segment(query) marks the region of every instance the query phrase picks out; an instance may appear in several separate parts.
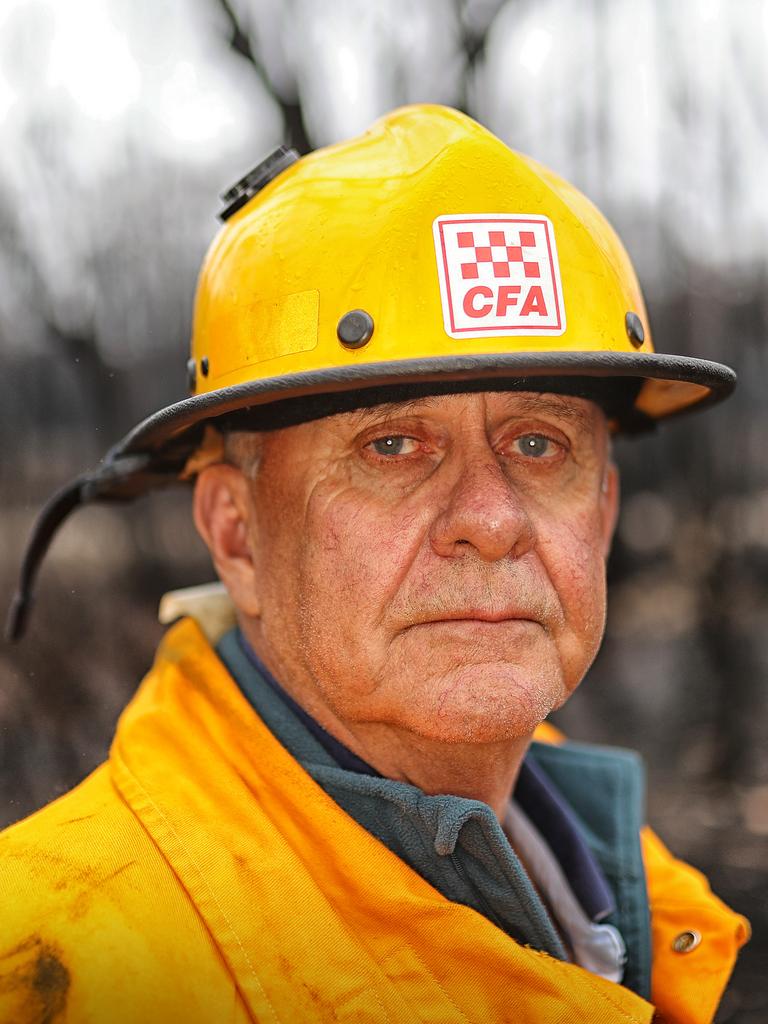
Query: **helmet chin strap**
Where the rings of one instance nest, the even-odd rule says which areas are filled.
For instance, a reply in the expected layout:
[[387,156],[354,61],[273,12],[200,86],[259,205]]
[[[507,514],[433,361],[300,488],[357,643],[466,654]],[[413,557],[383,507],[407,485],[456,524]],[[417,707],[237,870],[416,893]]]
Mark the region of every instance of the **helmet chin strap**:
[[93,501],[128,501],[162,482],[169,482],[167,477],[161,481],[160,474],[151,470],[152,456],[143,454],[108,460],[97,470],[80,476],[56,492],[38,514],[24,552],[16,590],[8,611],[5,628],[5,638],[12,643],[19,640],[24,634],[32,606],[35,581],[42,562],[58,529],[75,509]]
[[70,514],[79,507],[90,503],[128,502],[153,490],[189,480],[208,462],[216,461],[215,455],[222,452],[221,437],[214,431],[206,433],[203,445],[203,428],[201,424],[183,437],[170,442],[160,451],[125,452],[122,441],[108,451],[99,467],[76,478],[53,495],[38,514],[25,548],[16,589],[8,611],[5,627],[5,638],[11,642],[19,640],[24,634],[32,607],[35,582],[44,558],[57,531]]
[[38,515],[26,546],[20,570],[17,586],[8,611],[5,627],[5,637],[10,642],[15,642],[23,636],[33,600],[34,583],[41,563],[58,528],[74,509],[83,503],[82,490],[89,476],[82,475],[59,490],[49,499]]

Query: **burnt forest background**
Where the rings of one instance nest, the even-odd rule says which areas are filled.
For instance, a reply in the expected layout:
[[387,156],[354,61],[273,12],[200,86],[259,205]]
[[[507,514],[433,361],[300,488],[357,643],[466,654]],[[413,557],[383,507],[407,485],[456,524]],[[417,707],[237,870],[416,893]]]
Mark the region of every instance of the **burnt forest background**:
[[[755,929],[717,1020],[750,1024],[768,1021],[768,742],[768,273],[768,2],[751,0],[291,0],[0,0],[0,602],[7,607],[33,515],[52,491],[91,465],[140,418],[185,395],[185,364],[197,267],[216,228],[219,193],[284,140],[302,152],[356,134],[382,113],[402,103],[432,101],[458,105],[506,140],[573,181],[614,221],[643,283],[658,350],[726,361],[740,374],[737,394],[721,408],[668,425],[650,437],[618,443],[625,501],[610,567],[610,608],[606,642],[586,682],[556,720],[572,737],[635,747],[648,761],[648,818],[673,850],[706,871],[720,895],[751,918]],[[132,506],[95,506],[75,514],[57,537],[41,575],[33,617],[24,642],[0,648],[0,824],[16,820],[71,787],[104,758],[117,716],[148,666],[160,635],[155,609],[164,591],[213,579],[210,562],[191,525],[186,491],[156,494]]]

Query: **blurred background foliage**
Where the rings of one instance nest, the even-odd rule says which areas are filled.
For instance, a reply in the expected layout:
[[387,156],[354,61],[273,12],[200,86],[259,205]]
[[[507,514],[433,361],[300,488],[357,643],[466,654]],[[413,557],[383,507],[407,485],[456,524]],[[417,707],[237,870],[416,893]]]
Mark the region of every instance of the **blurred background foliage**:
[[[726,406],[664,427],[654,437],[618,443],[625,501],[610,569],[610,613],[606,641],[586,684],[557,718],[572,736],[641,749],[649,767],[649,818],[673,849],[708,872],[719,894],[752,918],[755,929],[718,1020],[756,1024],[768,1019],[764,971],[768,950],[768,515],[767,295],[768,3],[760,0],[333,0],[0,0],[0,431],[0,600],[7,603],[33,514],[53,489],[90,464],[142,417],[185,394],[184,370],[196,271],[214,229],[218,193],[283,140],[306,150],[355,134],[387,110],[406,102],[441,101],[467,110],[509,143],[574,181],[608,214],[624,239],[643,282],[658,349],[726,361],[740,372],[739,390]],[[161,631],[153,614],[163,590],[209,580],[213,570],[190,525],[187,494],[169,492],[144,499],[137,508],[95,507],[78,513],[57,537],[41,577],[38,602],[26,641],[0,650],[0,821],[13,821],[72,786],[104,757],[116,718],[150,661]]]

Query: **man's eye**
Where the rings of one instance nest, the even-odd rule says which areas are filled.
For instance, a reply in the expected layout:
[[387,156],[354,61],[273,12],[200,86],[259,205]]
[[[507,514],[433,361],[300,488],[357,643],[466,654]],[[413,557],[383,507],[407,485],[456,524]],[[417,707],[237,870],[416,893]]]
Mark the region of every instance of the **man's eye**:
[[520,453],[526,456],[534,458],[539,458],[556,455],[556,445],[551,439],[543,435],[535,434],[528,434],[518,437],[515,441],[515,445]]
[[405,454],[410,454],[417,450],[417,446],[418,442],[413,438],[401,435],[390,435],[371,441],[370,445],[377,454],[387,456],[387,455],[394,456]]

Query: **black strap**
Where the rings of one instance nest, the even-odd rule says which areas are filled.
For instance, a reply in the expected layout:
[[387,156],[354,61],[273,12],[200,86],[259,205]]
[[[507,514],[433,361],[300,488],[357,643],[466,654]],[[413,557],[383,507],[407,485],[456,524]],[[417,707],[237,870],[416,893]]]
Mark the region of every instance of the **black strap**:
[[159,477],[151,473],[151,456],[139,455],[109,461],[97,470],[80,476],[59,490],[50,498],[37,516],[23,555],[17,587],[8,611],[5,628],[6,639],[12,643],[23,636],[32,606],[34,585],[40,566],[59,527],[76,508],[92,501],[115,501],[128,500],[146,491],[151,485],[169,481],[167,476]]
[[8,611],[5,628],[6,639],[12,642],[18,640],[24,633],[32,601],[32,594],[34,583],[39,567],[58,528],[74,509],[83,503],[82,488],[88,476],[81,476],[56,492],[47,502],[36,519],[24,553],[17,588]]

